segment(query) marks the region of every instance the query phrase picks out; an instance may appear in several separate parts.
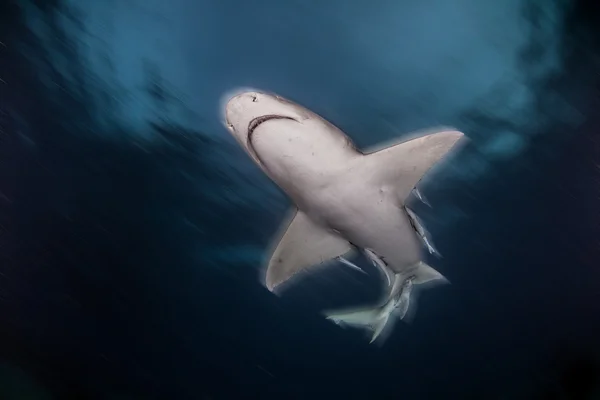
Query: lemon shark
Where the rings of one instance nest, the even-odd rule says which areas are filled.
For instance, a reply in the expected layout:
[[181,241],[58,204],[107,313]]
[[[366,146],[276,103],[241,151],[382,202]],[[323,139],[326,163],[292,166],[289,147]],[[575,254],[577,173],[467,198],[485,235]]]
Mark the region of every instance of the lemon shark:
[[245,151],[262,170],[290,199],[294,205],[290,221],[285,222],[273,242],[264,277],[265,286],[272,291],[301,272],[336,259],[357,268],[344,257],[358,250],[363,252],[383,274],[387,281],[387,289],[380,302],[364,309],[325,313],[326,317],[337,324],[363,327],[373,331],[371,343],[381,334],[393,313],[402,319],[406,315],[413,286],[431,282],[447,282],[445,277],[423,261],[425,248],[432,253],[436,252],[418,218],[405,204],[411,193],[428,204],[417,188],[421,179],[450,152],[464,135],[457,130],[445,129],[412,135],[408,138],[364,152],[358,149],[347,135],[327,120],[296,103],[273,94],[254,90],[239,90],[225,95],[222,99],[226,127]]

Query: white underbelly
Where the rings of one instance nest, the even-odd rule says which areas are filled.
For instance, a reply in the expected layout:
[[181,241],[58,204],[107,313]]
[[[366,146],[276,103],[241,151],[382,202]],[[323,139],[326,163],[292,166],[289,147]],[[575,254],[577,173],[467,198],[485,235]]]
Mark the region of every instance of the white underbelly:
[[405,211],[396,201],[389,191],[372,188],[364,187],[351,193],[345,190],[334,192],[329,191],[321,194],[306,206],[305,212],[316,222],[328,228],[338,232],[343,237],[357,247],[371,249],[384,258],[394,272],[401,272],[405,269],[413,266],[423,259],[423,250],[417,234],[411,224]]

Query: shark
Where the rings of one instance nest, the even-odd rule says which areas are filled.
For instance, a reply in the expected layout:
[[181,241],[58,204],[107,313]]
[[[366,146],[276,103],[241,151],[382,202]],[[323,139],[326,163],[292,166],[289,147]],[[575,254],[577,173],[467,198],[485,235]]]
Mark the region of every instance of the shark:
[[[377,307],[366,307],[363,309],[355,309],[345,312],[330,312],[326,318],[343,327],[347,326],[372,329],[373,333],[370,343],[374,342],[388,325],[389,318],[395,313],[398,318],[403,320],[407,315],[410,304],[414,277],[410,277],[403,281],[398,279],[394,281],[389,299],[383,306]],[[371,250],[364,250],[368,255]],[[380,259],[375,256],[374,259]]]
[[387,282],[385,293],[377,303],[360,310],[324,311],[326,318],[342,326],[361,327],[372,331],[371,343],[379,337],[394,314],[402,319],[406,316],[414,286],[433,282],[450,283],[441,273],[424,262],[426,251],[437,254],[421,221],[406,204],[411,194],[430,206],[419,190],[419,183],[466,137],[462,132],[449,128],[441,128],[407,135],[399,140],[361,151],[343,131],[321,116],[290,100],[265,91],[239,89],[225,94],[221,100],[224,116],[223,123],[246,153],[271,180],[286,194],[293,204],[289,219],[275,236],[264,270],[264,286],[272,292],[304,271],[335,260],[360,270],[356,265],[347,260],[348,255],[360,250],[379,269]]

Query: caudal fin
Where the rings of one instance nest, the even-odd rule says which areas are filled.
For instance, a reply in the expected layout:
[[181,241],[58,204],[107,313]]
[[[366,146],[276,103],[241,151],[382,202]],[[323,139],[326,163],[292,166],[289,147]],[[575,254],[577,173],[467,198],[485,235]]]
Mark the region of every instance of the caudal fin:
[[325,312],[326,318],[341,326],[349,326],[363,328],[368,328],[378,317],[378,308],[374,307],[375,308],[369,308],[332,312]]
[[388,313],[370,327],[373,329],[373,334],[371,339],[369,343],[373,343],[380,335],[382,333],[388,322],[389,317]]
[[340,311],[336,312],[325,312],[327,319],[343,327],[349,327],[363,329],[369,331],[371,336],[370,343],[372,343],[377,339],[382,339],[386,336],[382,334],[390,321],[389,317],[393,307],[391,307],[387,304],[383,306],[377,306],[355,310]]
[[418,297],[420,289],[429,288],[439,285],[450,283],[448,279],[435,269],[423,262],[419,262],[414,270],[411,271],[410,274],[396,274],[396,282],[401,282],[402,288],[394,293],[393,289],[391,295],[397,298],[394,308],[393,314],[406,323],[410,324],[416,312],[418,301]]
[[[450,283],[442,274],[423,262],[419,263],[405,272],[397,274],[391,272],[393,283],[386,300],[383,305],[343,311],[325,312],[327,319],[341,326],[347,326],[372,330],[371,343],[379,339],[383,339],[387,336],[382,334],[390,329],[394,319],[400,319],[409,323],[416,310],[417,303],[415,285],[425,285]],[[386,266],[378,265],[381,268],[390,269]],[[392,315],[397,318],[390,318]]]

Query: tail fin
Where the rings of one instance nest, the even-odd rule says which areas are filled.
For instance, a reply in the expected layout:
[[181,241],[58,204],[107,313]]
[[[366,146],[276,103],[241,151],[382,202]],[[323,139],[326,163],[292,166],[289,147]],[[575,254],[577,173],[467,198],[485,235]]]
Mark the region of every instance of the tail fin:
[[[419,262],[410,272],[396,274],[396,281],[401,289],[394,291],[394,287],[390,294],[390,299],[397,298],[393,313],[400,319],[409,324],[411,323],[416,312],[419,289],[426,288],[431,288],[438,285],[451,283],[440,272],[423,262]],[[414,285],[419,285],[418,289],[414,289]]]
[[382,316],[382,318],[378,320],[373,324],[372,323],[371,327],[373,330],[373,335],[369,343],[373,343],[380,335],[383,331],[387,324],[389,319],[389,314],[386,315]]
[[392,308],[387,305],[380,307],[373,307],[360,309],[341,311],[325,312],[326,318],[331,321],[342,327],[350,327],[368,330],[372,332],[370,343],[373,343],[376,339],[384,337],[381,335],[391,319],[389,318]]
[[333,312],[325,312],[326,318],[341,326],[346,326],[367,328],[372,325],[374,321],[378,319],[378,308],[374,307],[375,308],[367,308]]
[[[377,338],[383,338],[381,334],[391,320],[389,315],[393,314],[399,319],[409,322],[415,311],[415,307],[416,303],[414,285],[434,284],[450,283],[442,274],[423,262],[419,263],[405,272],[395,274],[390,271],[389,273],[393,278],[392,286],[386,300],[383,305],[345,311],[343,312],[324,312],[328,319],[341,326],[352,326],[352,327],[369,329],[373,331],[372,337],[369,343],[373,343]],[[386,265],[385,269],[390,269]]]

